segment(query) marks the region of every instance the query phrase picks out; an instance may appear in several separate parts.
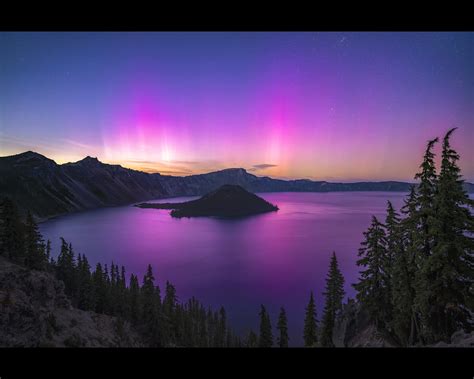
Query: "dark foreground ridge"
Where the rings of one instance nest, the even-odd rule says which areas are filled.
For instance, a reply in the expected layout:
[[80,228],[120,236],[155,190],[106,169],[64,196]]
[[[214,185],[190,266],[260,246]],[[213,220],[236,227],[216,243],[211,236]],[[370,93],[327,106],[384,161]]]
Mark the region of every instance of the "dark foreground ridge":
[[196,200],[180,203],[144,203],[136,205],[141,208],[172,209],[171,216],[179,218],[184,217],[214,216],[221,217],[239,217],[268,212],[277,211],[278,207],[270,203],[256,195],[247,191],[239,185],[231,185],[227,184],[222,186],[216,190],[211,192]]

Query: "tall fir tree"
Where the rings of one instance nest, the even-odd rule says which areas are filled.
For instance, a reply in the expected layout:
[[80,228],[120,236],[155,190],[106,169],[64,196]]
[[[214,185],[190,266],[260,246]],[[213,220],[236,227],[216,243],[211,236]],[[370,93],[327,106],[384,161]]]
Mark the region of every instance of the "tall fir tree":
[[420,180],[417,190],[417,198],[416,210],[413,216],[416,233],[414,233],[414,244],[413,248],[414,258],[413,263],[416,267],[414,281],[415,292],[414,307],[414,319],[417,329],[417,336],[420,341],[425,344],[430,335],[428,315],[426,311],[429,286],[429,280],[423,269],[427,260],[432,253],[434,242],[433,226],[435,215],[434,203],[437,190],[438,178],[434,159],[435,155],[433,151],[434,145],[440,140],[436,138],[428,141],[422,163],[420,166],[421,171],[416,174],[414,178]]
[[260,318],[260,328],[259,343],[259,347],[273,347],[273,336],[270,318],[267,312],[265,307],[261,304],[261,309],[259,314]]
[[18,209],[15,203],[7,198],[5,198],[0,201],[0,255],[22,265],[25,265],[24,238],[24,229],[20,219]]
[[277,339],[277,343],[280,348],[283,348],[288,347],[289,340],[288,331],[287,318],[285,310],[283,307],[281,307],[277,325],[278,335]]
[[65,293],[72,297],[75,293],[76,287],[76,269],[74,253],[70,244],[68,245],[64,238],[61,238],[61,247],[60,252],[57,259],[57,263],[56,267],[58,279],[63,280],[65,287]]
[[106,313],[107,307],[106,308],[107,298],[107,284],[105,280],[105,275],[101,264],[97,262],[95,270],[92,275],[92,281],[94,289],[95,301],[95,312],[100,313]]
[[390,333],[392,332],[393,322],[393,291],[392,287],[393,281],[393,269],[395,257],[399,252],[401,248],[400,217],[398,213],[394,208],[391,202],[387,200],[387,207],[385,223],[386,239],[386,246],[383,266],[385,282],[384,284],[385,288],[385,294],[386,296],[385,303],[387,307],[385,314],[386,314],[386,327]]
[[84,254],[82,257],[79,253],[77,260],[77,274],[78,278],[77,295],[77,308],[84,310],[93,310],[95,306],[94,290],[90,268],[87,258]]
[[142,308],[142,321],[146,327],[150,346],[160,346],[161,342],[160,337],[158,307],[154,282],[155,279],[151,265],[148,265],[147,271],[144,277],[142,286],[140,291]]
[[39,232],[38,227],[32,216],[29,211],[27,214],[24,231],[25,230],[24,237],[25,235],[25,262],[26,266],[32,269],[41,270],[45,270],[47,266],[48,262],[46,257],[44,241],[40,233]]
[[360,273],[359,282],[352,285],[357,291],[357,299],[367,311],[370,317],[377,327],[384,326],[387,316],[386,311],[388,307],[387,300],[387,287],[386,289],[387,277],[384,268],[386,253],[386,237],[384,227],[375,216],[372,216],[372,221],[370,226],[366,232],[364,232],[365,239],[361,244],[358,254],[360,258],[356,264],[365,268]]
[[245,340],[244,341],[245,346],[251,348],[255,348],[259,346],[258,341],[258,337],[256,333],[252,330],[250,330]]
[[317,345],[318,339],[317,337],[318,331],[316,307],[312,290],[310,294],[310,299],[305,311],[304,330],[303,336],[304,338],[304,347],[314,347]]
[[165,295],[163,299],[163,315],[164,337],[167,342],[175,344],[178,333],[178,315],[179,317],[177,306],[178,301],[177,300],[176,290],[173,284],[168,281],[166,281]]
[[226,313],[224,307],[221,306],[221,307],[219,311],[219,317],[216,342],[216,347],[224,347],[225,345],[226,333],[227,328]]
[[136,275],[132,274],[130,277],[129,292],[129,299],[130,303],[129,312],[129,319],[133,325],[137,325],[141,317],[141,312],[140,289],[138,279]]
[[321,339],[320,344],[324,347],[333,347],[333,331],[336,319],[336,318],[342,309],[342,302],[345,294],[344,289],[344,278],[339,268],[335,252],[333,252],[330,262],[329,269],[326,280],[326,286],[324,294],[325,298],[325,304],[322,321]]
[[53,268],[55,264],[53,257],[51,255],[51,241],[48,239],[46,243],[45,250],[46,259],[48,263],[47,267],[50,272]]
[[456,127],[447,132],[443,139],[441,168],[438,180],[438,185],[434,200],[434,212],[435,216],[432,222],[433,247],[432,252],[422,265],[422,272],[425,279],[418,298],[420,308],[425,324],[425,339],[429,342],[443,340],[449,342],[452,334],[460,328],[471,330],[473,325],[473,309],[468,307],[472,302],[474,278],[474,217],[471,212],[474,204],[463,188],[463,182],[458,164],[459,154],[450,146],[450,138]]
[[398,225],[399,240],[395,248],[395,253],[393,257],[393,264],[391,285],[392,293],[392,307],[393,311],[392,326],[394,332],[402,346],[413,345],[417,340],[419,321],[414,309],[415,288],[415,277],[416,269],[415,260],[417,256],[416,244],[417,222],[416,216],[417,208],[417,195],[415,186],[412,186],[409,194],[402,208],[403,218]]
[[436,157],[433,151],[434,145],[440,140],[436,137],[435,139],[428,141],[422,163],[420,166],[421,171],[415,175],[415,179],[419,179],[420,181],[417,192],[418,192],[417,200],[418,202],[417,212],[419,227],[417,235],[418,239],[417,240],[418,248],[422,254],[419,260],[420,263],[431,254],[431,250],[433,239],[431,228],[434,215],[434,200],[437,188],[437,176],[434,158]]

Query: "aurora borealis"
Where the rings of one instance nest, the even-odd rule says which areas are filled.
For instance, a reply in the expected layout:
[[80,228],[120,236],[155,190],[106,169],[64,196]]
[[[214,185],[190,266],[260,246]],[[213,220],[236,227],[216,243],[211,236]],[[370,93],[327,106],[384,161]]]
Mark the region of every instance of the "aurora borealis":
[[422,155],[424,142],[454,126],[459,126],[452,143],[461,155],[461,167],[466,180],[474,180],[474,33],[338,33],[334,32],[276,33],[137,33],[4,33],[0,34],[0,156],[34,150],[61,163],[81,159],[87,155],[98,157],[101,161],[162,174],[187,175],[231,167],[243,167],[257,174],[283,178],[305,178],[338,181],[369,180],[412,180]]

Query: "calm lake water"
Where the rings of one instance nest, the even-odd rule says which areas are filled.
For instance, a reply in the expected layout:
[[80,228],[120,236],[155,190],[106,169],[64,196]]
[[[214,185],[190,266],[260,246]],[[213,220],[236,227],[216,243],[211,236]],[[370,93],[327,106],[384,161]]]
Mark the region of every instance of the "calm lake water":
[[[271,315],[274,333],[280,306],[285,306],[289,323],[290,345],[297,346],[302,344],[304,312],[311,289],[316,295],[318,319],[322,315],[324,285],[331,253],[335,250],[346,281],[345,289],[348,296],[353,297],[355,292],[350,285],[359,277],[355,263],[363,231],[368,227],[372,214],[385,219],[386,203],[389,199],[398,210],[407,194],[388,192],[342,192],[338,193],[264,193],[258,194],[279,207],[279,211],[236,220],[210,218],[176,219],[171,217],[168,210],[145,209],[129,206],[106,208],[64,216],[39,224],[44,237],[52,241],[54,257],[58,254],[61,236],[71,243],[77,253],[86,254],[93,268],[97,262],[123,264],[129,273],[138,273],[142,279],[148,263],[152,264],[157,282],[162,290],[167,279],[176,286],[178,295],[183,302],[193,295],[205,304],[216,308],[223,304],[236,331],[244,334],[250,327],[257,331],[259,306],[263,303]],[[184,201],[193,198],[178,198],[155,201],[162,202]]]

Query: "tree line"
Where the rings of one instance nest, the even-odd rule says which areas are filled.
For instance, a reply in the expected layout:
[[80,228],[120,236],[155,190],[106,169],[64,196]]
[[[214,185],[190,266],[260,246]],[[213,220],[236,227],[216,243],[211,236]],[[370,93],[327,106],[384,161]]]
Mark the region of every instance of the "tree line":
[[441,341],[450,342],[451,335],[456,331],[462,329],[469,331],[473,330],[474,308],[474,218],[470,210],[474,204],[463,187],[463,182],[458,164],[459,154],[450,146],[450,137],[456,128],[452,128],[443,137],[440,170],[436,171],[434,147],[439,140],[435,138],[427,144],[420,170],[415,176],[420,182],[417,187],[413,186],[402,207],[400,216],[389,201],[384,224],[374,216],[359,250],[357,264],[363,268],[358,283],[353,285],[356,290],[359,303],[366,309],[375,325],[389,332],[402,346],[425,345]]
[[[333,333],[336,321],[342,311],[343,300],[345,295],[344,286],[344,278],[339,268],[337,258],[334,251],[330,260],[328,273],[326,279],[326,285],[323,294],[325,297],[325,302],[322,319],[318,321],[315,301],[313,293],[311,290],[309,301],[306,307],[304,320],[303,337],[305,347],[334,347],[333,338]],[[282,348],[289,346],[288,326],[288,322],[285,309],[281,306],[276,326],[277,332],[276,341],[274,339],[270,317],[264,305],[261,305],[261,309],[259,313],[259,334],[258,336],[251,330],[245,340],[248,347],[271,347],[275,345]]]

